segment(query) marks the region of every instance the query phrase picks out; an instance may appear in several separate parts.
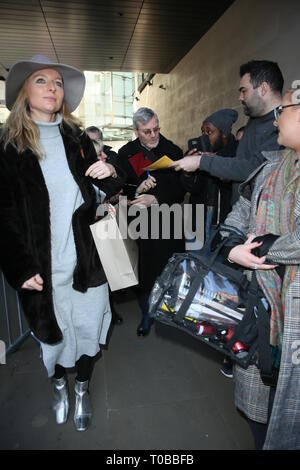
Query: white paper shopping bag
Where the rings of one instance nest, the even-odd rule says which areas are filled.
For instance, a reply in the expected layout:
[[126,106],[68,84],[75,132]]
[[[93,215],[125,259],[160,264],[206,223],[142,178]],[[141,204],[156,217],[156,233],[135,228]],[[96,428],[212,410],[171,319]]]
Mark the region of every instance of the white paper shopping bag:
[[136,242],[128,237],[124,230],[120,231],[120,220],[122,217],[122,211],[116,206],[116,214],[109,214],[97,222],[90,226],[99,256],[110,287],[112,291],[118,290],[138,284],[138,247]]

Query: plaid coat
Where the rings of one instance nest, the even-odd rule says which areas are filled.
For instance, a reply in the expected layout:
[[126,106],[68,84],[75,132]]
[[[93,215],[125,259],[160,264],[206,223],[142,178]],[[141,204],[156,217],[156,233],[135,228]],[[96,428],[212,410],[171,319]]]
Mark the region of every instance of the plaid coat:
[[[300,449],[300,265],[300,195],[297,199],[294,213],[295,231],[280,236],[273,244],[267,255],[268,260],[275,264],[296,265],[296,275],[287,290],[285,308],[284,331],[280,371],[264,449]],[[256,213],[259,197],[268,177],[275,168],[280,158],[284,158],[286,150],[276,152],[264,152],[265,162],[251,174],[247,180],[240,186],[240,198],[227,218],[225,224],[237,227],[246,234],[256,232],[255,227]],[[269,387],[265,386],[261,380],[259,372],[255,366],[251,366],[246,370],[236,366],[235,371],[235,404],[248,418],[261,423],[266,423],[268,416]],[[296,164],[298,160],[297,154],[295,152],[295,172],[293,180],[300,177],[300,169]]]

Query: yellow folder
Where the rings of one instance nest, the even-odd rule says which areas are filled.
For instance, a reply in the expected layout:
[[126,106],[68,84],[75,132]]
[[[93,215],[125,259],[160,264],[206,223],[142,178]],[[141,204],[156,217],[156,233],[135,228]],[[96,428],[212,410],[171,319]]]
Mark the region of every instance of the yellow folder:
[[154,170],[165,169],[169,167],[169,165],[173,163],[173,162],[174,161],[167,156],[165,155],[159,159],[155,162],[143,169],[146,170]]

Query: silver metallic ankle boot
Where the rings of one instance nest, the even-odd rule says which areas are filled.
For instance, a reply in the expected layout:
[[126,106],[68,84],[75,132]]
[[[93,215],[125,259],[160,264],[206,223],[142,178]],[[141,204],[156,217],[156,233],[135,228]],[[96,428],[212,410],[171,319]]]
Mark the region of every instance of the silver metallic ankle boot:
[[52,377],[53,396],[54,400],[53,401],[53,410],[55,411],[57,424],[62,424],[66,422],[68,417],[69,405],[68,390],[68,386],[67,377],[65,376],[59,379],[53,378]]
[[80,382],[75,379],[75,396],[76,400],[75,407],[74,420],[75,426],[77,431],[85,431],[90,424],[92,416],[92,412],[89,394],[88,387],[90,381]]

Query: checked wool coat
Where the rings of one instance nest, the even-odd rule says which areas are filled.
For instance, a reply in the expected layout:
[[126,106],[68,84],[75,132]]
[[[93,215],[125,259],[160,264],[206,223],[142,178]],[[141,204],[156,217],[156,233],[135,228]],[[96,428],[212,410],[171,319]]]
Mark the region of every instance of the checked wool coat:
[[[273,264],[295,266],[295,276],[287,288],[285,307],[284,329],[281,362],[278,381],[264,449],[300,449],[300,367],[295,348],[300,345],[300,193],[296,200],[294,215],[294,227],[293,231],[282,234],[276,240],[268,251],[267,260]],[[288,155],[295,160],[295,170],[293,181],[300,177],[300,172],[297,154],[288,150],[273,152],[263,152],[266,161],[250,175],[248,179],[240,186],[240,198],[225,221],[226,225],[234,226],[245,233],[255,233],[255,227],[256,211],[260,193],[266,182],[268,177],[275,168],[280,159],[284,158]],[[262,423],[267,423],[269,393],[270,389],[262,383],[258,369],[254,366],[250,366],[246,371],[236,365],[235,372],[235,401],[237,408],[244,412],[249,419]]]

